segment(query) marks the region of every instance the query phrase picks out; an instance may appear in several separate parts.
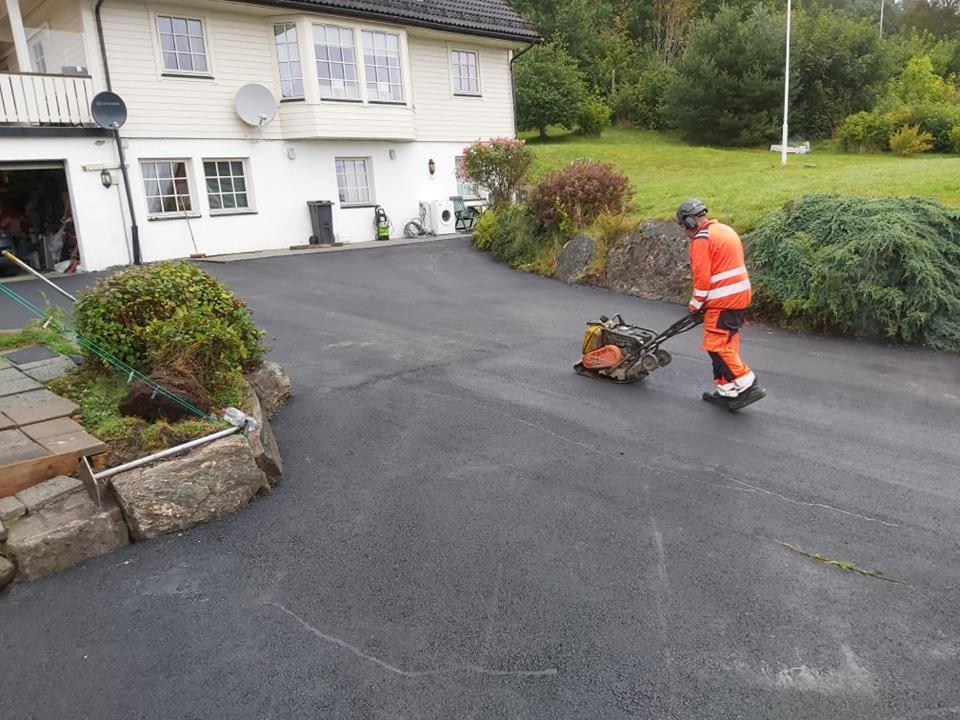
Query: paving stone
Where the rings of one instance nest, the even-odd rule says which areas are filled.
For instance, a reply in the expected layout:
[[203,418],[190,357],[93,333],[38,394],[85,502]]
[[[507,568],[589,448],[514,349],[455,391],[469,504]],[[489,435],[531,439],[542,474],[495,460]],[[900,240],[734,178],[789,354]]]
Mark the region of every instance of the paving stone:
[[83,482],[78,479],[61,475],[19,492],[15,496],[25,507],[28,513],[33,513],[71,494],[85,490]]
[[[78,411],[79,407],[73,402],[59,397],[46,389],[0,399],[0,410],[11,420],[21,426],[26,426],[32,424],[62,417],[68,417]],[[26,399],[21,405],[4,406],[6,401],[10,401],[22,398]]]
[[27,425],[21,428],[22,432],[52,453],[76,452],[79,456],[86,457],[107,451],[106,444],[89,434],[77,423],[69,418],[59,418],[38,423]]
[[47,360],[58,357],[57,353],[41,345],[33,345],[5,354],[6,359],[17,366],[22,366],[26,363]]
[[42,387],[39,383],[15,368],[5,368],[0,371],[0,397],[4,397],[18,394],[33,390],[38,390]]
[[26,507],[15,497],[5,497],[0,499],[0,521],[7,521],[14,520],[21,517],[26,514]]
[[43,457],[51,453],[18,429],[10,430],[0,431],[0,467]]
[[70,358],[62,356],[58,356],[55,358],[25,365],[19,366],[22,371],[30,377],[35,380],[42,383],[48,382],[67,373],[76,368],[76,365]]
[[22,580],[32,580],[67,568],[85,559],[110,552],[129,543],[129,534],[120,509],[112,503],[105,503],[102,510],[84,493],[74,493],[22,519],[9,529],[5,550],[16,562]]

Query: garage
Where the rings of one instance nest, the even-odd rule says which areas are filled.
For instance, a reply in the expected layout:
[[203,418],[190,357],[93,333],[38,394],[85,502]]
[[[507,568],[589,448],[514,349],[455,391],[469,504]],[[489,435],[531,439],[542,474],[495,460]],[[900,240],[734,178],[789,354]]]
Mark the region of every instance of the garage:
[[[73,216],[73,210],[64,163],[46,161],[34,163],[24,162],[0,164],[0,251],[9,251],[31,267],[41,272],[75,273],[80,264],[79,246]],[[0,265],[0,274],[10,276],[23,271],[10,262],[4,261]]]

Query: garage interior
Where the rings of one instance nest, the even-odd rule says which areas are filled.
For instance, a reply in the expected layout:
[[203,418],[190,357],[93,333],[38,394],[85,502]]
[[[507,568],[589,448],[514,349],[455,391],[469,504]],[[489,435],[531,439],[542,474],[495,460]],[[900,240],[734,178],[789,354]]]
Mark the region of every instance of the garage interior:
[[[63,163],[0,163],[0,252],[9,251],[29,266],[41,272],[73,273],[80,264],[79,248],[72,213],[72,206]],[[0,275],[11,276],[25,271],[8,261],[0,259]]]

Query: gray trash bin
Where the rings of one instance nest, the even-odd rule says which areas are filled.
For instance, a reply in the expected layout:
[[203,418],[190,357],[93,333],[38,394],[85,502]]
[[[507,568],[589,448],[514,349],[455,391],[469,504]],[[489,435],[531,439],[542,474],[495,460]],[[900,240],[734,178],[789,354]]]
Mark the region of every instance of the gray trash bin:
[[312,234],[309,240],[310,244],[335,244],[335,239],[332,215],[332,209],[333,203],[330,201],[309,201],[307,202],[312,228]]

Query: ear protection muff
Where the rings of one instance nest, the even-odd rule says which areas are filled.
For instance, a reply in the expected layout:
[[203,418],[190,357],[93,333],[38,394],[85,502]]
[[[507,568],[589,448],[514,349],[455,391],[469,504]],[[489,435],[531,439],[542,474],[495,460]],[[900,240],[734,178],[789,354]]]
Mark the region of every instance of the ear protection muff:
[[694,230],[698,228],[700,223],[696,217],[687,215],[682,218],[682,225],[685,229],[690,230]]

